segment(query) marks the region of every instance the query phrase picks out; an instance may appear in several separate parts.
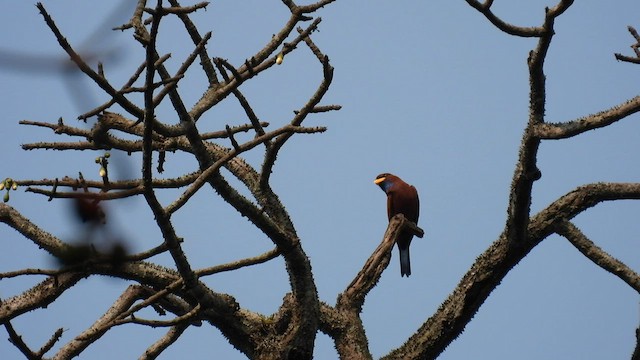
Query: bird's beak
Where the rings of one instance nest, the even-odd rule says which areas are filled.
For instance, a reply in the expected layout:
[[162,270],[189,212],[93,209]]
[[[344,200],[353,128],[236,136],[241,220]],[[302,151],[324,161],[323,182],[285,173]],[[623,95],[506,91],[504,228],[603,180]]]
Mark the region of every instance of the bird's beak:
[[384,181],[385,181],[386,177],[380,177],[382,178],[378,178],[374,180],[374,184],[378,184],[377,185]]

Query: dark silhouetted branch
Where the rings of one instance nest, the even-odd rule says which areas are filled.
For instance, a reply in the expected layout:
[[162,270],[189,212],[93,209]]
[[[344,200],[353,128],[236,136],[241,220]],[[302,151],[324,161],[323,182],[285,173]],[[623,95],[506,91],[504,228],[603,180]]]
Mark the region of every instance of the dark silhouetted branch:
[[626,62],[637,64],[640,64],[640,36],[634,27],[630,26],[629,25],[628,30],[637,42],[630,46],[635,53],[635,57],[626,56],[619,53],[614,54],[616,60]]

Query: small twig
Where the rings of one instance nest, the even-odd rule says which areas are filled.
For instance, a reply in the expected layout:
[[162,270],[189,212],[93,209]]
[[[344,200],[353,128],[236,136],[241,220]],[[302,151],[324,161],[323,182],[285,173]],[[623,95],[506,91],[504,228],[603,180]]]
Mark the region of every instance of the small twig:
[[225,264],[218,265],[202,269],[196,270],[196,274],[200,277],[206,276],[222,272],[230,271],[239,269],[245,267],[263,263],[273,259],[279,256],[280,252],[277,247],[276,248],[257,256],[240,260]]
[[[228,61],[222,58],[218,57],[213,59],[214,63],[222,75],[224,80],[228,83],[235,79],[237,84],[235,88],[241,84],[245,80],[238,71],[238,70],[233,67]],[[231,71],[233,78],[229,77],[224,69]]]
[[319,113],[333,111],[337,111],[341,109],[343,107],[340,105],[327,105],[323,106],[316,106],[309,110],[311,111],[308,112],[313,113]]
[[637,327],[635,331],[636,344],[633,352],[631,360],[640,360],[640,327]]
[[41,348],[37,353],[38,356],[41,357],[46,353],[54,346],[57,341],[59,341],[62,336],[64,332],[63,328],[58,328],[54,333],[48,341]]
[[166,152],[164,149],[160,149],[158,153],[158,164],[156,169],[158,172],[159,173],[163,173],[164,171],[164,166],[166,159]]
[[30,269],[23,269],[19,270],[0,273],[0,279],[4,279],[27,275],[36,275],[51,276],[59,274],[61,270],[41,269],[34,269],[28,268]]
[[633,37],[635,38],[636,42],[630,46],[635,53],[636,57],[632,57],[623,55],[619,53],[614,54],[616,60],[626,62],[637,64],[640,64],[640,36],[636,30],[632,26],[628,26],[628,30]]
[[[264,127],[268,126],[268,123],[260,123],[259,119],[251,107],[249,103],[240,90],[236,88],[232,92],[239,102],[245,111],[245,113],[250,121],[255,131],[257,136],[261,136],[265,134]],[[269,144],[266,141],[265,144]]]
[[256,138],[238,146],[238,150],[234,149],[219,159],[205,170],[201,172],[197,179],[191,185],[180,197],[164,209],[168,214],[172,214],[182,207],[208,180],[210,176],[214,174],[229,161],[241,153],[249,150],[260,144],[283,134],[298,133],[314,133],[323,132],[327,129],[323,127],[307,128],[296,126],[288,125]]
[[73,199],[90,199],[94,200],[96,199],[101,201],[106,200],[110,200],[121,199],[142,194],[143,192],[142,187],[118,191],[100,192],[88,192],[84,193],[72,192],[55,192],[33,187],[29,187],[24,191],[47,196],[58,199],[62,198]]
[[[161,81],[157,82],[151,84],[151,88],[156,89],[164,86],[165,87],[174,86],[178,81],[184,77],[183,73],[167,79],[162,79]],[[129,87],[120,91],[123,94],[137,92],[144,93],[147,89],[147,85],[141,87]]]
[[[87,112],[78,116],[78,120],[86,121],[89,117],[95,116],[101,113],[116,103],[116,102],[113,98],[94,109]],[[122,93],[126,89],[132,86],[138,79],[146,67],[146,61],[141,64],[127,82],[120,89],[119,93]]]
[[37,360],[42,359],[37,354],[30,349],[22,339],[22,337],[16,332],[11,323],[8,321],[4,323],[4,324],[8,334],[9,334],[9,341],[24,354],[27,359],[32,360]]
[[[212,34],[213,33],[209,32],[205,34],[205,35],[196,46],[189,56],[185,60],[181,66],[177,71],[173,78],[183,77],[188,69],[193,63],[197,57],[203,50],[210,39]],[[169,83],[157,94],[153,100],[154,107],[159,105],[162,101],[164,97],[172,91],[174,91],[179,81],[175,81]],[[156,67],[161,66],[158,63]]]
[[[221,138],[225,138],[229,135],[226,130],[217,131],[202,133],[201,136],[203,140]],[[257,129],[252,120],[252,124],[248,124],[235,126],[231,127],[231,132],[234,134],[242,132],[247,132],[252,129]],[[258,122],[257,125],[260,130],[261,128],[262,134],[260,135],[264,135],[264,128],[269,126],[271,124],[267,122]],[[255,131],[258,132],[258,130]]]
[[572,222],[567,220],[559,222],[556,232],[565,238],[584,255],[597,265],[606,271],[614,274],[630,286],[640,294],[640,275],[634,271],[624,263],[613,257],[596,245],[583,234]]
[[[300,126],[311,110],[317,106],[328,90],[333,80],[333,72],[334,68],[330,65],[328,56],[322,54],[309,37],[303,38],[309,47],[317,49],[314,53],[322,58],[320,59],[323,69],[323,79],[316,91],[307,102],[295,115],[291,121],[291,125],[296,126]],[[260,174],[259,184],[262,189],[266,188],[279,151],[285,143],[292,135],[292,133],[286,133],[274,140],[271,146],[267,149]]]
[[132,103],[116,90],[108,81],[93,70],[91,68],[82,58],[78,53],[76,53],[57,27],[55,23],[42,4],[43,3],[37,3],[37,7],[40,11],[47,25],[51,29],[60,45],[67,53],[80,70],[88,76],[101,88],[108,94],[121,106],[132,115],[141,116],[144,111]]
[[229,139],[230,140],[235,151],[238,152],[240,151],[240,147],[237,141],[235,140],[234,135],[229,125],[225,125],[226,132]]
[[303,40],[311,50],[316,56],[321,63],[325,56],[310,38],[310,34],[317,29],[317,25],[321,22],[321,18],[317,18],[308,28],[304,30],[300,27],[297,28],[297,30]]
[[159,339],[146,350],[139,358],[139,360],[147,360],[156,359],[159,355],[179,338],[182,334],[189,326],[190,324],[186,322],[183,322],[172,327],[164,336]]
[[177,325],[183,323],[189,323],[193,318],[197,316],[201,309],[201,305],[197,304],[194,308],[185,314],[170,320],[154,320],[144,319],[132,316],[126,319],[118,320],[117,325],[128,323],[132,323],[154,327],[168,327]]
[[[209,85],[213,87],[218,84],[218,81],[213,64],[212,65],[211,57],[208,55],[206,47],[202,47],[199,52],[200,62],[203,70],[209,81]],[[182,21],[186,30],[189,34],[194,45],[201,43],[203,38],[201,36],[195,24],[191,21],[190,17],[185,14],[177,14],[178,18]],[[176,7],[180,6],[177,0],[169,0],[169,2],[172,6]]]
[[138,311],[146,307],[157,303],[157,301],[171,293],[182,286],[183,286],[184,282],[182,278],[179,278],[163,289],[155,293],[148,297],[140,303],[134,306],[118,315],[117,319],[120,321],[123,321],[131,316]]
[[55,193],[56,195],[58,184],[58,178],[55,178],[54,183],[52,187],[51,194],[48,199],[49,202],[53,200]]
[[201,2],[194,5],[186,7],[182,6],[177,6],[165,8],[159,8],[161,9],[155,8],[156,9],[149,8],[145,8],[144,11],[150,14],[160,16],[158,15],[177,14],[187,14],[192,13],[200,9],[206,9],[210,2]]

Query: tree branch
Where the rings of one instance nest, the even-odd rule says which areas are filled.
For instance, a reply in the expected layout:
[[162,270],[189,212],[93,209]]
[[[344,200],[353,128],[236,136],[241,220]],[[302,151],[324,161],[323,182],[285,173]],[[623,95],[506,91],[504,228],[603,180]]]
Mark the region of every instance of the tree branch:
[[579,187],[556,200],[532,218],[527,231],[528,236],[523,242],[511,243],[504,232],[484,253],[480,255],[449,296],[436,312],[400,347],[383,357],[383,359],[405,359],[410,358],[435,359],[454,339],[458,337],[490,294],[502,281],[508,272],[536,246],[554,232],[558,223],[569,220],[588,209],[605,201],[640,199],[640,183],[596,183]]
[[122,94],[114,88],[111,85],[104,77],[97,73],[89,67],[79,54],[76,53],[57,27],[49,14],[41,3],[37,3],[37,7],[40,11],[47,25],[51,29],[60,45],[67,53],[80,70],[88,76],[101,88],[113,98],[120,106],[133,115],[137,117],[141,117],[144,111],[131,102]]
[[623,103],[603,111],[565,123],[545,123],[537,124],[534,130],[534,136],[544,139],[560,139],[569,138],[591,130],[607,126],[625,118],[640,111],[640,96],[637,96]]
[[522,37],[540,37],[544,30],[540,27],[522,27],[510,24],[504,21],[494,14],[490,9],[493,2],[493,0],[488,0],[483,3],[476,0],[465,0],[468,4],[481,13],[498,29],[510,35]]
[[636,43],[630,46],[633,50],[636,56],[634,57],[626,56],[619,53],[614,54],[616,60],[626,62],[637,64],[640,64],[640,36],[634,27],[628,25],[628,30],[635,39]]
[[640,327],[638,327],[635,331],[636,342],[636,346],[635,347],[632,355],[631,360],[640,360]]
[[335,309],[326,304],[321,304],[321,331],[333,338],[338,352],[343,359],[372,359],[371,354],[367,345],[367,336],[360,315],[366,297],[378,282],[383,272],[389,264],[393,247],[399,234],[407,228],[419,237],[423,237],[423,231],[412,222],[406,219],[403,214],[398,214],[391,219],[380,244],[366,262],[362,269],[342,293],[338,295]]
[[347,309],[358,314],[360,313],[366,297],[371,289],[373,289],[379,280],[383,272],[387,267],[390,261],[392,250],[398,235],[406,228],[412,231],[416,237],[422,238],[424,233],[422,229],[410,221],[402,214],[396,214],[390,221],[381,243],[376,249],[366,262],[362,269],[347,287],[344,292],[339,295],[337,301],[336,308],[341,309]]
[[606,271],[612,273],[618,277],[639,293],[640,293],[640,275],[625,264],[612,256],[600,248],[585,236],[579,228],[569,221],[560,221],[555,229],[558,234],[564,237],[585,256],[597,265]]
[[116,321],[121,313],[127,310],[130,306],[143,297],[145,293],[141,287],[132,285],[127,288],[107,311],[106,313],[95,322],[91,326],[62,347],[58,351],[54,359],[69,359],[77,356],[89,346],[100,338],[112,327],[118,324]]
[[27,344],[23,341],[21,336],[16,332],[11,323],[8,321],[4,323],[4,325],[6,330],[9,335],[9,341],[29,360],[39,360],[42,358],[29,348]]
[[542,176],[537,166],[537,154],[540,143],[540,139],[534,136],[535,127],[545,122],[546,83],[545,85],[544,63],[554,32],[554,26],[555,18],[565,12],[574,0],[561,0],[553,9],[546,8],[544,21],[541,32],[537,35],[539,39],[536,48],[530,52],[528,60],[530,89],[529,119],[521,143],[518,160],[513,176],[507,212],[508,215],[504,232],[508,240],[514,242],[525,241],[527,236],[526,232],[530,218],[530,208],[533,183]]
[[170,329],[164,336],[159,339],[146,350],[145,353],[140,356],[139,360],[148,360],[155,359],[181,336],[183,332],[190,326],[186,323],[181,323],[170,328]]
[[20,315],[38,308],[45,307],[52,303],[65,291],[70,288],[87,275],[75,272],[62,274],[50,277],[28,290],[21,294],[2,301],[2,305],[0,308],[0,324],[4,323]]

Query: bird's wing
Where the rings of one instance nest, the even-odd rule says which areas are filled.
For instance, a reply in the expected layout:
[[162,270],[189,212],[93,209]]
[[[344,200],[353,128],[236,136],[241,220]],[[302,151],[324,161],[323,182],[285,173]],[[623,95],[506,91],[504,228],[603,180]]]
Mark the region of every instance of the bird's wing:
[[394,197],[392,192],[389,192],[387,195],[387,205],[388,219],[390,220],[397,212],[397,211],[394,206]]
[[415,207],[416,205],[415,212],[415,221],[417,224],[417,221],[419,217],[420,206],[419,203],[419,197],[416,189],[412,186],[413,189],[415,193],[415,200],[416,198]]

